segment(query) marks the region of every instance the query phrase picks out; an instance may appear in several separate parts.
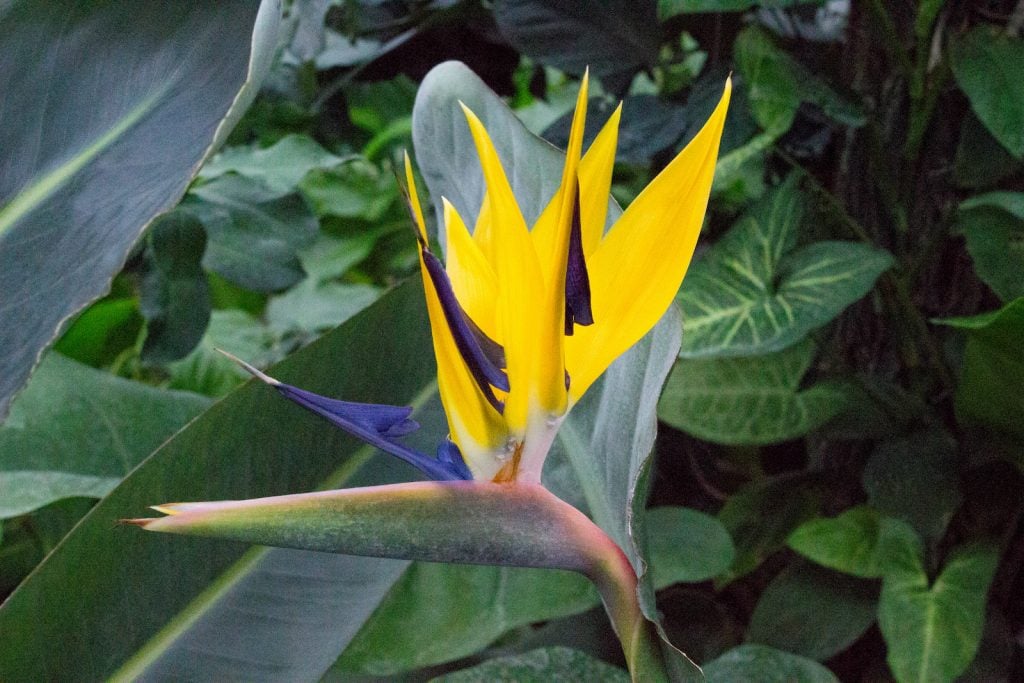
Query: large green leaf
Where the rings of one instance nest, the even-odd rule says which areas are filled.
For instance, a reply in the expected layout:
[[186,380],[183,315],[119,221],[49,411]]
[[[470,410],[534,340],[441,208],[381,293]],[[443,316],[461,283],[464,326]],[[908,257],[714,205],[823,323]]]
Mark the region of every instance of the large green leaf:
[[42,352],[75,313],[104,292],[148,223],[179,200],[203,159],[221,142],[253,97],[274,53],[280,10],[278,0],[236,0],[214,3],[147,2],[141,5],[112,2],[21,0],[0,7],[0,42],[5,48],[0,66],[0,146],[5,160],[0,169],[0,288],[5,299],[0,311],[0,329],[5,330],[0,380],[0,417],[6,414],[12,395],[24,384]]
[[965,236],[968,249],[979,277],[987,284],[1005,301],[1024,296],[1024,215],[1024,193],[992,192],[974,197],[960,204],[958,219],[959,231]]
[[837,316],[843,309],[866,294],[880,274],[893,264],[889,253],[853,242],[820,242],[796,249],[803,208],[809,199],[799,190],[798,177],[794,175],[761,201],[691,266],[678,297],[684,316],[683,358],[752,355],[785,349]]
[[770,646],[819,661],[827,659],[850,646],[874,623],[878,596],[877,582],[848,577],[799,560],[783,570],[764,590],[752,615],[747,634],[747,641]]
[[553,647],[534,650],[527,653],[494,659],[471,668],[432,679],[432,683],[488,683],[494,681],[515,681],[519,683],[574,683],[580,681],[596,683],[628,683],[630,676],[624,671],[577,651],[562,647]]
[[[122,677],[270,680],[315,680],[332,663],[406,566],[403,562],[264,548],[248,550],[240,544],[151,534],[115,525],[118,518],[140,516],[149,505],[164,501],[235,499],[406,478],[411,472],[291,404],[266,387],[248,384],[221,401],[159,449],[98,505],[0,609],[0,628],[6,644],[0,651],[0,678],[19,680],[110,677],[120,666]],[[359,400],[420,405],[435,393],[428,327],[420,287],[413,283],[402,288],[279,365],[274,372],[318,392]],[[444,434],[439,420],[420,436],[428,443]],[[419,413],[416,418],[428,425],[430,416]]]
[[607,81],[613,90],[625,90],[630,78],[638,69],[653,66],[657,60],[661,37],[654,0],[606,0],[596,3],[579,0],[497,0],[494,9],[495,19],[503,35],[521,52],[536,60],[579,75],[588,67]]
[[986,595],[998,563],[999,553],[995,546],[979,544],[962,547],[950,556],[938,577],[931,581],[925,570],[920,545],[914,541],[913,532],[908,529],[905,535],[890,535],[885,551],[887,560],[879,606],[879,624],[888,648],[887,660],[898,682],[941,683],[954,680],[971,663],[981,639],[985,618]]
[[799,437],[819,427],[843,410],[847,395],[841,385],[823,382],[803,388],[802,381],[815,356],[815,345],[810,339],[780,352],[749,358],[723,358],[680,360],[671,374],[659,406],[659,419],[681,430],[708,441],[726,444],[769,444]]
[[976,115],[997,140],[1018,159],[1024,157],[1024,82],[1018,76],[1024,69],[1024,40],[1007,36],[1002,30],[992,26],[979,26],[952,41],[951,65],[958,84],[967,96]]
[[63,498],[72,496],[103,497],[152,451],[211,403],[208,399],[194,394],[162,390],[120,378],[72,361],[56,353],[50,353],[41,364],[25,391],[13,402],[9,420],[0,430],[0,518],[16,516]]

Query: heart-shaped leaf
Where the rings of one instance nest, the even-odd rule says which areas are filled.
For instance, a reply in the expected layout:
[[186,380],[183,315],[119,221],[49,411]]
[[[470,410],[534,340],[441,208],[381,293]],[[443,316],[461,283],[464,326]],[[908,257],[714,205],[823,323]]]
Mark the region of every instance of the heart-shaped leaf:
[[271,190],[282,195],[293,192],[308,172],[317,168],[330,168],[345,160],[331,153],[310,137],[293,134],[283,138],[270,147],[230,147],[215,156],[200,170],[199,177],[209,180],[231,172],[261,181]]
[[821,242],[796,249],[806,196],[800,191],[797,176],[793,175],[758,204],[691,266],[678,297],[684,316],[683,358],[753,355],[782,350],[828,322],[869,291],[880,274],[893,265],[889,253],[853,242]]
[[981,640],[987,593],[998,563],[999,553],[995,546],[980,544],[960,548],[950,556],[938,577],[931,581],[924,568],[921,547],[912,530],[905,526],[905,534],[890,534],[884,551],[887,557],[879,608],[879,624],[888,648],[887,660],[898,681],[952,681],[970,664]]
[[860,637],[875,621],[878,592],[877,583],[842,575],[806,562],[797,561],[784,569],[764,590],[753,612],[747,634],[747,641],[770,646],[815,660],[822,661],[844,650]]
[[659,406],[659,417],[668,424],[702,439],[722,444],[770,444],[802,436],[819,427],[843,410],[847,395],[840,384],[823,382],[801,389],[801,382],[815,356],[815,345],[810,339],[780,352],[748,358],[720,358],[679,361],[669,379]]
[[209,237],[204,266],[240,286],[257,291],[274,291],[287,288],[299,282],[305,275],[296,252],[313,241],[318,229],[317,219],[299,195],[282,196],[262,183],[239,175],[224,175],[193,189],[184,205],[203,223]]
[[280,10],[279,1],[252,2],[186,3],[166,1],[135,4],[31,0],[7,5],[0,18],[0,39],[5,55],[0,64],[0,145],[5,159],[0,176],[0,286],[5,303],[0,312],[5,351],[0,368],[0,417],[5,416],[11,396],[24,384],[43,351],[76,312],[104,293],[148,223],[179,200],[200,163],[224,138],[253,97],[274,53]]
[[731,683],[735,681],[757,681],[761,683],[838,683],[838,679],[825,667],[812,660],[762,645],[746,644],[731,650],[705,665],[704,672],[708,683]]
[[789,535],[787,542],[790,548],[818,564],[861,578],[876,578],[882,576],[882,560],[879,556],[880,540],[884,521],[880,514],[869,506],[859,506],[847,510],[834,518],[817,518],[804,523]]

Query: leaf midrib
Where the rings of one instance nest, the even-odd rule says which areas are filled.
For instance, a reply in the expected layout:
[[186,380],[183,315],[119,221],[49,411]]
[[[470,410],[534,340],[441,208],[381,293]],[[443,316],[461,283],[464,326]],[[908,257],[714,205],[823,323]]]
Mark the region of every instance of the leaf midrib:
[[12,200],[0,209],[0,238],[13,227],[20,219],[44,202],[77,173],[109,147],[154,108],[154,104],[161,100],[174,84],[174,79],[167,79],[163,85],[141,101],[117,121],[105,132],[76,154],[54,169],[37,177],[22,187]]

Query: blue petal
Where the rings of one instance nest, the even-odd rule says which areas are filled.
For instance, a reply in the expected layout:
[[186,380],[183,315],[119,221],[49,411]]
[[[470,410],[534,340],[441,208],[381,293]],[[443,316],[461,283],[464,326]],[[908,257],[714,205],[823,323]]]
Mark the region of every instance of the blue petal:
[[428,274],[437,292],[445,318],[461,356],[474,379],[487,399],[495,409],[501,413],[503,406],[493,393],[492,386],[509,392],[508,377],[492,359],[495,354],[494,347],[501,348],[497,343],[489,340],[490,353],[485,352],[478,339],[477,334],[486,337],[475,324],[469,325],[469,319],[457,301],[449,279],[439,259],[421,241],[421,251]]
[[432,479],[442,481],[472,479],[472,475],[461,459],[443,462],[393,440],[418,429],[419,425],[409,417],[413,408],[385,405],[360,403],[343,401],[326,397],[282,383],[249,364],[225,352],[220,352],[235,361],[256,378],[271,386],[288,399],[321,416],[340,428],[385,452],[395,456],[415,467]]
[[407,435],[417,430],[420,425],[414,420],[410,419],[413,409],[408,407],[350,402],[326,397],[293,387],[288,387],[289,391],[301,396],[308,401],[333,415],[358,423],[362,423],[384,436],[393,438]]
[[565,284],[565,335],[572,336],[575,324],[586,326],[594,324],[591,304],[591,297],[589,277],[582,245],[582,231],[580,219],[581,214],[579,188],[577,183],[574,212],[570,232]]

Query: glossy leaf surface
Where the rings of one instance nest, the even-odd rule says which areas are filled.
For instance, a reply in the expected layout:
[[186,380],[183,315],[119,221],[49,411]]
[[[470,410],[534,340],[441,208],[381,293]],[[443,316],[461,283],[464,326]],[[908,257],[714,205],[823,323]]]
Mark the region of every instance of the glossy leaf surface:
[[179,200],[204,157],[221,141],[253,97],[276,43],[279,3],[270,0],[261,5],[254,0],[239,0],[201,5],[154,1],[141,7],[112,2],[86,3],[38,0],[7,3],[0,13],[0,40],[6,56],[0,65],[0,149],[4,150],[0,171],[0,289],[4,294],[0,325],[5,331],[5,351],[0,369],[0,417],[6,414],[10,398],[25,382],[41,354],[73,314],[104,293],[149,221]]
[[681,360],[672,372],[659,405],[659,417],[670,425],[705,440],[726,444],[769,444],[801,436],[822,425],[842,410],[846,395],[840,386],[824,382],[803,389],[802,381],[815,355],[814,343],[808,340],[781,352],[748,358],[726,358]]
[[937,577],[931,581],[924,568],[923,557],[911,535],[892,535],[886,548],[887,564],[879,605],[879,624],[888,648],[887,660],[898,681],[952,681],[968,666],[975,654],[982,636],[987,592],[998,563],[998,550],[990,545],[976,544],[958,549],[948,559]]
[[824,325],[869,291],[880,274],[893,264],[887,252],[851,242],[820,242],[797,248],[804,207],[808,200],[794,175],[757,205],[691,266],[678,297],[684,316],[683,358],[696,358],[751,355],[782,350],[804,338],[810,331]]

